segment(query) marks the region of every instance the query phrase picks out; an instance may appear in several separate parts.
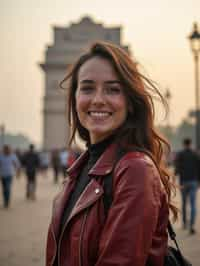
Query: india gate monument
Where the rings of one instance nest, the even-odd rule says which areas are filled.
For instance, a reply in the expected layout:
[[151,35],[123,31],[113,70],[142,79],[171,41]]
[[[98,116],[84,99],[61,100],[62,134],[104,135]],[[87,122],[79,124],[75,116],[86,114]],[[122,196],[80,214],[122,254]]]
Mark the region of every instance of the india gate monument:
[[107,41],[119,45],[128,51],[128,47],[121,44],[121,26],[111,27],[106,27],[102,24],[96,23],[89,17],[84,17],[77,23],[73,23],[67,27],[53,27],[53,43],[47,46],[45,53],[45,60],[40,65],[44,73],[44,88],[43,111],[43,149],[48,150],[56,148],[60,149],[67,146],[70,134],[70,129],[67,122],[67,107],[66,92],[59,89],[59,82],[63,79],[67,72],[67,69],[87,47],[95,41],[100,40]]

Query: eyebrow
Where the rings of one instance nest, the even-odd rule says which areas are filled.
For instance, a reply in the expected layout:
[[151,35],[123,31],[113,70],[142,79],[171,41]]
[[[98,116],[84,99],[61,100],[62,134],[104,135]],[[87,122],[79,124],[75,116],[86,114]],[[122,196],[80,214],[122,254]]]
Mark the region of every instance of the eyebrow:
[[[109,80],[104,82],[106,84],[120,84],[122,83],[118,80]],[[93,84],[96,82],[92,80],[81,80],[80,83],[83,84],[88,83]]]

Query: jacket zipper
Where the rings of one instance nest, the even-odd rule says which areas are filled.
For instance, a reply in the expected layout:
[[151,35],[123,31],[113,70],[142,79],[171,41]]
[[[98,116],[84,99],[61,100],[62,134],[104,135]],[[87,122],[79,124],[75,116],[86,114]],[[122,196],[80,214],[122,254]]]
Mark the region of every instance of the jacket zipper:
[[[56,250],[54,253],[53,259],[52,257],[51,265],[53,266],[56,255]],[[52,234],[55,242],[56,244],[56,240],[54,232],[52,228],[51,227]]]
[[64,225],[64,227],[60,235],[57,247],[57,256],[58,254],[57,258],[57,262],[58,264],[56,265],[60,266],[60,248],[62,239],[66,226],[68,223],[68,218]]
[[64,233],[67,222],[66,220],[66,222],[63,229],[59,238],[58,247],[57,254],[58,252],[58,266],[60,266],[60,248],[63,235],[63,233]]
[[[82,236],[84,229],[84,228],[86,221],[87,216],[89,208],[87,208],[86,211],[86,213],[85,213],[81,227],[80,239],[79,252],[79,257],[80,265],[82,265],[81,258],[81,248]],[[68,222],[68,220],[65,224],[65,225],[60,236],[58,246],[58,266],[60,266],[60,248],[62,239],[66,226]],[[55,256],[54,257],[55,259]]]
[[[84,226],[86,221],[87,215],[90,208],[89,209],[90,203],[90,201],[87,205],[86,207],[85,205],[86,210],[85,217],[84,215],[83,221],[81,227],[80,243],[79,248],[79,256],[80,266],[82,265],[81,252],[81,246],[82,238],[82,234],[84,230]],[[68,219],[65,224],[61,234],[59,238],[58,247],[58,251],[57,249],[58,255],[58,266],[62,266],[60,264],[60,248],[62,239],[66,226],[68,223],[69,219]]]
[[79,266],[83,266],[83,260],[82,247],[83,235],[85,226],[88,213],[89,209],[90,208],[87,208],[85,213],[81,227],[80,239],[79,244]]

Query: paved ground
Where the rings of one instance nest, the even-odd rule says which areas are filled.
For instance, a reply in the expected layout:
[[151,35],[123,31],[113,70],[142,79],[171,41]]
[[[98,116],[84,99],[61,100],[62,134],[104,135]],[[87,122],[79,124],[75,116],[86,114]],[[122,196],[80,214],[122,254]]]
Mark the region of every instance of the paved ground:
[[[13,185],[13,192],[11,208],[8,210],[2,209],[2,199],[0,196],[0,266],[43,266],[44,264],[45,244],[48,224],[51,214],[51,207],[52,199],[59,190],[60,185],[53,185],[51,172],[47,178],[39,176],[38,183],[37,200],[33,202],[27,202],[25,199],[25,180],[22,175],[19,179],[15,179]],[[180,245],[185,255],[190,259],[194,266],[200,266],[200,214],[197,221],[197,229],[198,231],[196,235],[190,236],[187,232],[180,230],[180,223],[175,225]],[[200,212],[200,194],[198,200],[198,209]],[[178,196],[177,201],[179,202]]]

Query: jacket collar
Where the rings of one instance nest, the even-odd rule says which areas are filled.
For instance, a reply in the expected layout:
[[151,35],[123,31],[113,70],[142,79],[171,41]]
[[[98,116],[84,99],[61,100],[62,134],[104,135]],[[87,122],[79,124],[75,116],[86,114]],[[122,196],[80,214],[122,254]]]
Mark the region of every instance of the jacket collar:
[[[111,173],[114,167],[116,159],[116,155],[118,150],[118,145],[117,143],[113,143],[109,145],[105,151],[100,157],[95,164],[90,170],[88,174],[90,175],[99,176],[103,176],[108,174]],[[76,177],[79,173],[82,167],[89,157],[89,150],[85,151],[71,167],[67,170],[67,174],[72,178]]]

